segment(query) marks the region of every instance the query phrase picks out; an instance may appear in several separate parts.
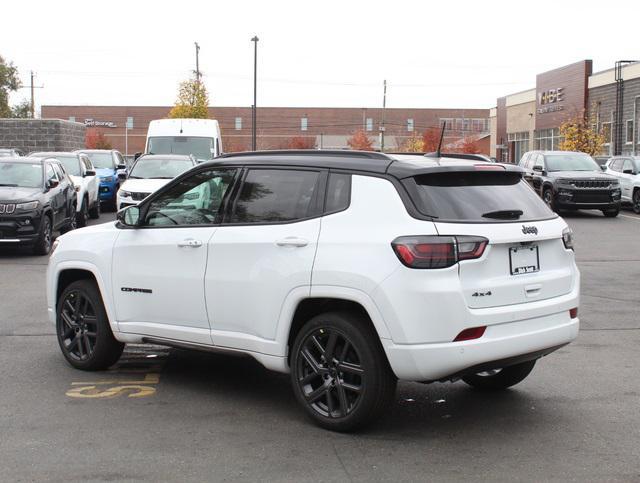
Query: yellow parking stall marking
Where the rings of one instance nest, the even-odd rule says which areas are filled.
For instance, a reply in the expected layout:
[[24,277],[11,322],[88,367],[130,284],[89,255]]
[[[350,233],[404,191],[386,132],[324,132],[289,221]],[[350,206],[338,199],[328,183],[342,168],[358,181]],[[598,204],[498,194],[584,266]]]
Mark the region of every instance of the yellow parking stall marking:
[[113,398],[126,395],[130,398],[142,398],[151,396],[155,394],[157,390],[152,386],[159,383],[159,373],[147,373],[142,380],[110,379],[112,380],[84,382],[71,382],[73,387],[66,392],[67,397],[88,399],[103,398]]
[[114,398],[128,393],[128,398],[139,398],[151,396],[155,394],[156,390],[153,386],[131,385],[112,386],[103,390],[98,388],[94,385],[84,385],[82,386],[75,387],[66,392],[66,396],[77,398]]

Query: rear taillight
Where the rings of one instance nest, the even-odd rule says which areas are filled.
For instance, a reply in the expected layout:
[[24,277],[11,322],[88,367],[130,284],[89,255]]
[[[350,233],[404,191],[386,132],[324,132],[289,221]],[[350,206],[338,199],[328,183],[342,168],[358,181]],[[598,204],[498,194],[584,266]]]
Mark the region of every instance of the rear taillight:
[[578,314],[578,309],[577,307],[575,308],[570,309],[569,314],[571,319],[577,318]]
[[479,327],[469,328],[462,331],[458,334],[454,340],[456,342],[477,339],[482,337],[486,330],[486,326],[481,326]]
[[447,268],[463,260],[475,259],[481,257],[488,243],[487,238],[474,236],[448,236],[427,235],[423,236],[405,236],[397,238],[391,243],[393,250],[404,265],[411,268],[430,269]]
[[574,237],[571,228],[568,227],[563,230],[562,235],[564,245],[566,249],[570,249],[573,250],[574,248]]

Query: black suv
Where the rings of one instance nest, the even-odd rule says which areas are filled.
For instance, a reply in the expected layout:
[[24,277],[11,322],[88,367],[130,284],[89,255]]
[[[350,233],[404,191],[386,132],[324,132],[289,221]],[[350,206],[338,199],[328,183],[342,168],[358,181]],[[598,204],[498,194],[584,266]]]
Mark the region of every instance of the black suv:
[[76,228],[76,195],[73,184],[63,166],[55,159],[49,158],[45,159],[25,157],[17,158],[0,158],[0,245],[32,245],[34,253],[40,255],[47,255],[51,248],[54,230],[65,232]]
[[614,177],[603,173],[599,165],[587,154],[579,152],[559,151],[532,151],[524,154],[519,165],[525,172],[524,177],[552,210],[599,209],[608,217],[616,217],[620,211],[621,191],[619,181]]

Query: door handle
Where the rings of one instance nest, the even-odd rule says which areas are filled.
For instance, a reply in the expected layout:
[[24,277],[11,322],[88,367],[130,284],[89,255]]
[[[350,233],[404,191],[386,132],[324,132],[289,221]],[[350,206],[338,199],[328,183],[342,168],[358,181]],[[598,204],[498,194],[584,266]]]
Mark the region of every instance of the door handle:
[[186,239],[178,243],[178,247],[191,247],[195,248],[203,246],[203,242],[199,240],[191,239]]
[[304,247],[309,243],[307,239],[296,237],[285,237],[287,238],[277,240],[275,245],[281,246]]

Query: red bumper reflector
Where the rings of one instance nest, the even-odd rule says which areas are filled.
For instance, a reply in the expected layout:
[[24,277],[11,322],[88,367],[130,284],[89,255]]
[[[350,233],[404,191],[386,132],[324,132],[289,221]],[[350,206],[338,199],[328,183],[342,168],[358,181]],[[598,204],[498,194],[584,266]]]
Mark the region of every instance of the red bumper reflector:
[[480,327],[469,328],[462,331],[458,334],[454,340],[454,342],[469,340],[477,339],[483,336],[486,330],[486,326],[482,326]]
[[569,310],[570,318],[572,319],[577,318],[578,314],[578,308],[573,308]]

